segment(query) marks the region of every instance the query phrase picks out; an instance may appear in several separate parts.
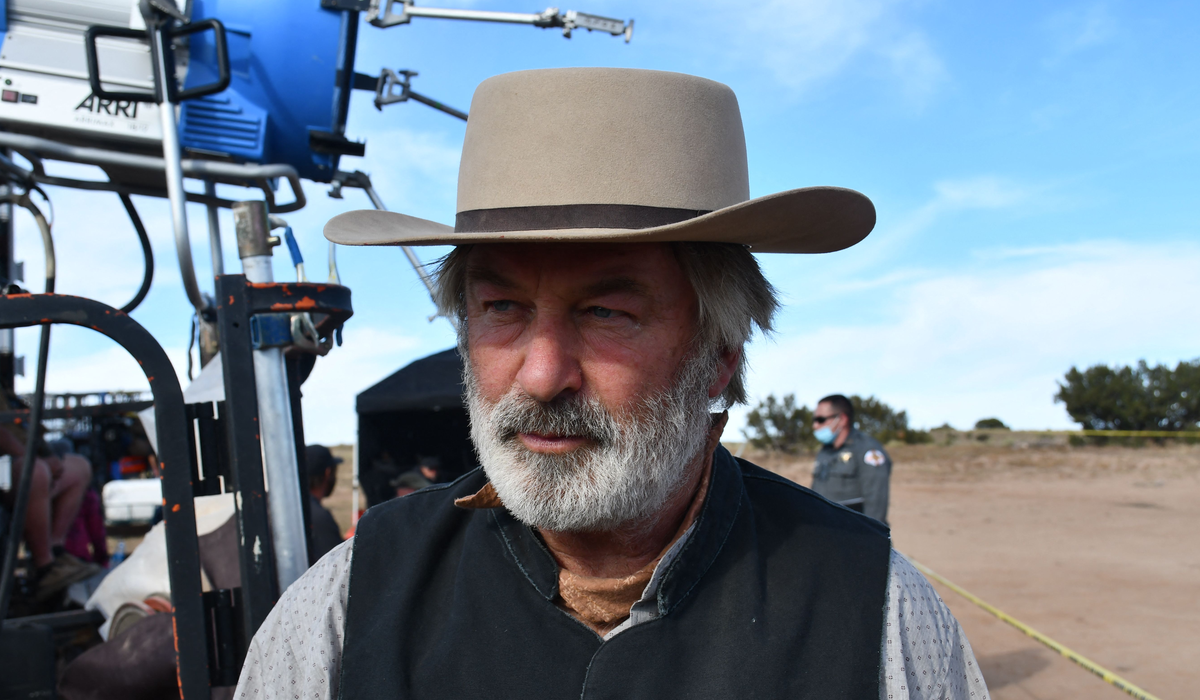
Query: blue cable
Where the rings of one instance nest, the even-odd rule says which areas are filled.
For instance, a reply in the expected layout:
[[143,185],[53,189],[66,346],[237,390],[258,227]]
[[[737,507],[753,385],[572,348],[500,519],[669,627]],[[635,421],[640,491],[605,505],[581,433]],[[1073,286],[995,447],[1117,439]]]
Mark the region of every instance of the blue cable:
[[297,242],[290,226],[285,227],[284,236],[294,266],[302,265],[304,262]]

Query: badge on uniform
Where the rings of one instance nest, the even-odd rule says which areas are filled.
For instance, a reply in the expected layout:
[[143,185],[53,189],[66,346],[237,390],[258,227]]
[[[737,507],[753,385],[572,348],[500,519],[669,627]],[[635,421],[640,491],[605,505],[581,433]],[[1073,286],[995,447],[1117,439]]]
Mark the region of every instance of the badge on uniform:
[[872,466],[880,466],[884,464],[886,460],[886,457],[882,451],[873,449],[868,451],[864,456],[864,462]]
[[851,460],[853,456],[851,452],[847,451],[842,451],[844,452],[839,453],[839,457],[843,462],[847,462]]

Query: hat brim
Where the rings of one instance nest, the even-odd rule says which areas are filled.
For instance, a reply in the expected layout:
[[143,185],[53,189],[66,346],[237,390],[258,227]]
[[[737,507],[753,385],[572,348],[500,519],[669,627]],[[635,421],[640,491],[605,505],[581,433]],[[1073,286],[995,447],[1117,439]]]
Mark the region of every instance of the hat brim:
[[784,253],[826,253],[845,249],[863,240],[873,230],[876,220],[875,208],[867,197],[854,190],[834,187],[810,187],[782,192],[754,199],[676,223],[640,229],[585,228],[492,232],[456,232],[451,226],[394,212],[367,210],[346,212],[331,219],[324,228],[325,238],[343,245],[452,245],[516,242],[719,242],[748,245],[755,252]]

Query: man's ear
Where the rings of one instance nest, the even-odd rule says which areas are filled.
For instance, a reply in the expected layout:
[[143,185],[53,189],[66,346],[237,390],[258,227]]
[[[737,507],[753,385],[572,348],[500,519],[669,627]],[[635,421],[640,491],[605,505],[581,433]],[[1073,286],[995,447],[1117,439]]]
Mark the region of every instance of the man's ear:
[[741,348],[723,351],[716,358],[719,366],[719,374],[709,388],[708,395],[713,400],[722,394],[732,379],[740,363],[742,351]]

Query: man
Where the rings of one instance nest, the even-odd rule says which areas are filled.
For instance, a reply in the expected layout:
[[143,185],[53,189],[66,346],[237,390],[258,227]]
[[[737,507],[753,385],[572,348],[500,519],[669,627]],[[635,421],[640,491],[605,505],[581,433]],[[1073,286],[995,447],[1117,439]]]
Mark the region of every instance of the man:
[[340,530],[333,516],[320,502],[331,495],[337,483],[337,466],[344,460],[334,456],[327,447],[320,445],[308,445],[305,449],[306,468],[308,473],[310,529],[310,544],[309,561],[314,563],[343,541]]
[[433,485],[441,480],[439,470],[441,460],[437,457],[420,457],[417,466],[401,474],[389,483],[395,490],[396,497],[402,497]]
[[472,436],[482,467],[461,478],[370,509],[359,522],[353,545],[342,545],[289,589],[253,639],[239,684],[238,697],[730,698],[734,697],[983,698],[987,693],[968,643],[935,592],[890,546],[886,527],[731,455],[718,445],[728,405],[746,401],[744,347],[755,325],[769,331],[778,301],[747,246],[766,252],[829,252],[860,241],[875,224],[869,199],[848,190],[809,187],[749,201],[744,139],[736,99],[724,85],[686,75],[618,69],[563,69],[506,74],[483,82],[474,96],[464,143],[455,228],[386,212],[350,212],[326,226],[326,237],[343,244],[455,244],[436,274],[436,302],[457,327]]
[[395,497],[401,497],[406,496],[433,485],[433,482],[427,478],[417,469],[413,469],[403,473],[388,483],[395,489]]
[[821,398],[813,414],[814,437],[823,444],[817,454],[813,482],[813,490],[831,500],[886,524],[886,518],[889,498],[889,483],[892,466],[890,457],[877,440],[854,427],[854,409],[851,401],[841,394]]

